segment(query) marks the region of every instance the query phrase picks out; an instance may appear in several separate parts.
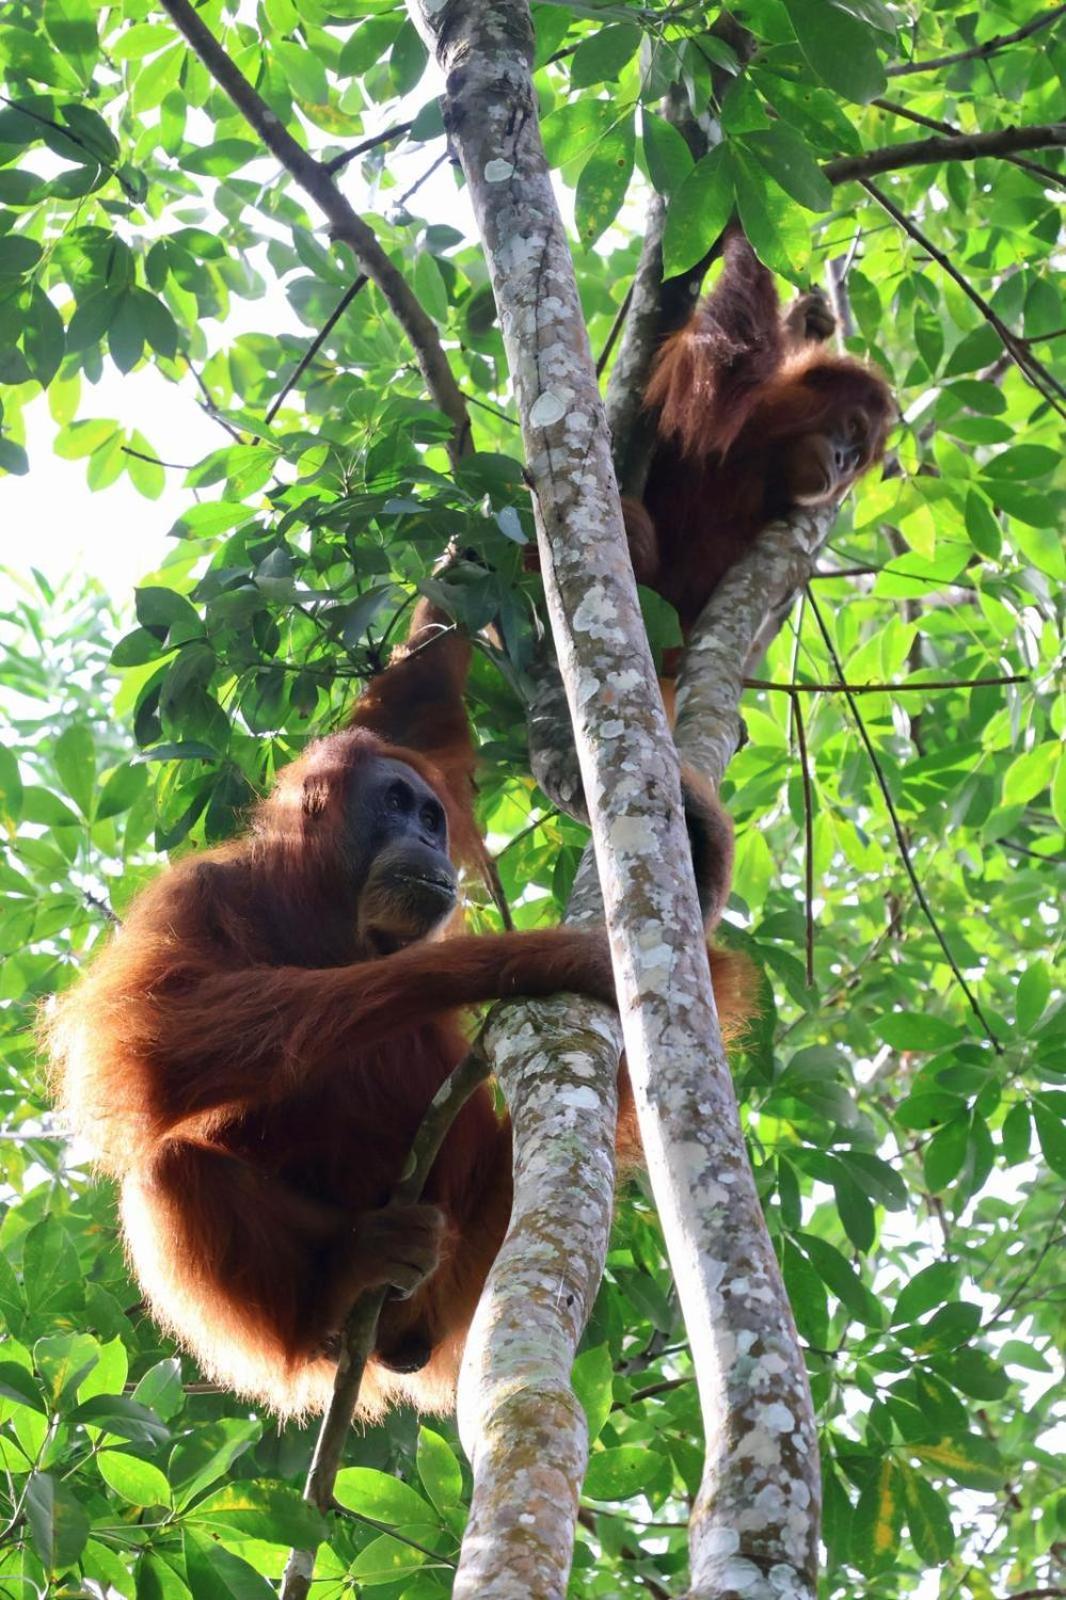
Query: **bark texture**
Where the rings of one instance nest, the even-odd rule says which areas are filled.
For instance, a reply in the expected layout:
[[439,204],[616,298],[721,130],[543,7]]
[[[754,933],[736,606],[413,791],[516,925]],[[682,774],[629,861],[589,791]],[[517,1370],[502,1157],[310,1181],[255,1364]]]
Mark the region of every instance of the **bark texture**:
[[612,1152],[620,1030],[614,1014],[572,996],[496,1009],[485,1035],[514,1123],[515,1192],[511,1223],[470,1331],[459,1389],[459,1430],[474,1469],[474,1496],[453,1591],[458,1600],[519,1600],[566,1595],[579,1495],[587,1460],[586,1418],[569,1382],[574,1353],[601,1278],[611,1216],[614,1168]]

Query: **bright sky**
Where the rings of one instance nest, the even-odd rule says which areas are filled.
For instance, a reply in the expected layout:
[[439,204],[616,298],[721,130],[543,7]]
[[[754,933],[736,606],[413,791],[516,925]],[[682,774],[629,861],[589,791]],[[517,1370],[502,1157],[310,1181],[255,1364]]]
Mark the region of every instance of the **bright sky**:
[[[87,486],[87,460],[63,461],[52,455],[55,427],[43,396],[26,409],[30,472],[24,477],[0,476],[0,566],[21,574],[36,565],[54,582],[72,571],[94,574],[117,598],[130,597],[135,584],[156,567],[168,549],[167,531],[192,501],[180,471],[167,471],[165,492],[159,500],[148,501],[135,490],[124,473],[112,486],[95,493]],[[199,392],[191,377],[171,385],[148,363],[132,374],[121,376],[105,353],[100,383],[84,383],[77,417],[113,419],[127,429],[136,426],[162,459],[191,465],[226,442],[226,434],[199,408]],[[250,302],[233,297],[225,325],[208,321],[203,327],[212,354],[249,330],[268,333],[291,332],[308,338],[311,330],[297,318],[265,259],[257,264],[269,288],[264,298]],[[393,153],[388,166],[396,186],[373,193],[362,183],[357,162],[340,180],[355,208],[385,212],[432,164],[443,148],[437,140]],[[447,163],[432,174],[410,203],[411,213],[431,221],[444,220],[476,238],[471,207]],[[381,109],[381,128],[412,118],[438,88],[432,66],[413,95]],[[266,159],[254,169],[268,181],[278,169]],[[326,143],[320,131],[311,129],[308,140],[313,153]],[[43,173],[51,158],[37,153],[32,164]],[[203,118],[203,143],[213,138],[211,125]],[[9,588],[0,569],[0,605]],[[225,226],[213,210],[205,226]]]

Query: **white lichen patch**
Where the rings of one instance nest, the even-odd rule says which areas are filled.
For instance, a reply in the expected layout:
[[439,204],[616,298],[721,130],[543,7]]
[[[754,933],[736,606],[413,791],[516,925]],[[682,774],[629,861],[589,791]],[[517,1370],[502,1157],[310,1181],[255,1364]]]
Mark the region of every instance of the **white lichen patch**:
[[775,1402],[763,1408],[760,1414],[760,1422],[770,1431],[779,1434],[792,1431],[795,1427],[795,1417],[788,1407],[780,1402]]
[[566,414],[566,400],[560,395],[550,390],[544,390],[533,403],[529,412],[529,421],[534,427],[546,428],[556,423]]
[[734,1527],[718,1525],[709,1527],[701,1536],[701,1551],[709,1556],[730,1556],[740,1548],[740,1534]]
[[616,819],[609,825],[608,842],[611,849],[620,854],[633,853],[641,855],[654,849],[657,841],[657,833],[652,821],[643,817],[624,816]]

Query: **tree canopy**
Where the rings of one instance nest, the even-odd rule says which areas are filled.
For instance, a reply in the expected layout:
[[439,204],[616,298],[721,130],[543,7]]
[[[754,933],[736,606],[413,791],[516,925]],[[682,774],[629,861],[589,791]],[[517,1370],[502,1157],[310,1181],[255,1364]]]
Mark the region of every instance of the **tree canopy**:
[[[533,528],[512,389],[484,257],[447,144],[426,45],[395,0],[166,0],[9,0],[0,25],[0,470],[48,475],[47,453],[26,454],[26,415],[49,409],[58,457],[85,461],[86,494],[126,476],[147,502],[183,494],[167,558],[127,597],[76,574],[57,587],[32,568],[32,529],[9,529],[0,635],[0,955],[0,1467],[0,1595],[254,1598],[271,1593],[288,1549],[323,1538],[313,1594],[439,1600],[449,1594],[470,1484],[451,1421],[399,1415],[351,1438],[328,1526],[299,1498],[314,1429],[282,1428],[206,1384],[146,1318],[116,1242],[114,1199],[56,1123],[34,1038],[35,1010],[66,985],[166,856],[227,838],[282,764],[332,726],[402,633],[419,587],[481,639],[469,696],[480,749],[479,809],[516,927],[555,923],[565,906],[588,831],[550,803],[531,778],[525,731],[540,590],[522,555]],[[1066,6],[751,0],[735,18],[691,5],[574,4],[533,4],[542,134],[568,216],[588,336],[609,373],[655,200],[666,280],[698,278],[733,212],[786,292],[828,284],[847,348],[887,373],[901,405],[886,464],[849,495],[811,584],[744,695],[746,737],[721,791],[738,829],[735,885],[723,937],[750,952],[764,973],[761,1019],[732,1062],[755,1176],[807,1359],[824,1457],[825,1598],[1066,1596],[1066,1499],[1060,1484],[1066,1078],[1060,959],[1066,835],[1062,619],[1066,294],[1061,280]],[[686,1515],[701,1478],[700,1409],[661,1232],[639,1178],[621,1194],[605,1279],[574,1370],[593,1441],[571,1583],[580,1596],[683,1593]],[[150,438],[135,415],[101,415],[95,385],[150,364],[173,386],[172,428]],[[217,423],[217,448],[184,461],[180,416],[198,406]],[[644,614],[657,651],[679,638],[668,607],[649,596]],[[474,883],[472,925],[497,927],[497,910]],[[478,557],[432,575],[450,540]]]

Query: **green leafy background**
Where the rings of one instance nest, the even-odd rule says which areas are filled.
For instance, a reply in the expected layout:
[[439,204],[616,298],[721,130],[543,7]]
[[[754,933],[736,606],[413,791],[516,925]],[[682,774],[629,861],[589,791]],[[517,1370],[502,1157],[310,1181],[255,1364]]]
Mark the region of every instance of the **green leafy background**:
[[[150,0],[9,0],[0,19],[0,469],[48,475],[48,452],[26,456],[26,412],[50,411],[57,456],[83,463],[88,494],[126,477],[149,504],[168,488],[182,506],[164,564],[127,597],[72,575],[57,591],[25,563],[9,575],[0,627],[4,739],[0,754],[0,1319],[0,1595],[252,1598],[270,1593],[290,1545],[325,1535],[314,1594],[431,1600],[448,1595],[470,1482],[449,1421],[400,1415],[353,1438],[326,1528],[298,1499],[312,1440],[210,1390],[146,1319],[115,1240],[114,1199],[55,1125],[33,1039],[35,1008],[65,984],[166,855],[227,837],[278,767],[333,724],[405,626],[411,597],[451,536],[480,554],[433,590],[467,628],[499,618],[503,648],[477,656],[470,704],[483,754],[480,807],[520,927],[557,919],[585,838],[529,780],[523,710],[538,585],[521,567],[531,521],[488,275],[446,167],[417,197],[402,194],[444,151],[424,46],[392,0],[265,0],[234,13],[209,0],[198,10],[279,117],[325,159],[399,122],[413,126],[349,164],[341,180],[437,324],[473,413],[477,454],[450,471],[444,420],[424,395],[409,347],[374,287],[357,294],[269,422],[267,416],[355,273]],[[543,134],[569,216],[592,347],[602,349],[637,261],[651,186],[669,198],[664,257],[671,272],[700,260],[734,207],[787,293],[845,259],[854,351],[885,368],[902,405],[886,471],[866,479],[842,513],[813,593],[850,682],[915,684],[1020,675],[1020,683],[864,695],[858,703],[925,895],[998,1041],[994,1051],[916,902],[871,761],[839,694],[804,695],[817,919],[814,986],[804,977],[804,781],[789,698],[753,690],[724,794],[738,827],[737,873],[725,937],[748,948],[766,972],[764,1014],[735,1066],[755,1171],[809,1361],[826,1473],[824,1596],[924,1599],[1063,1592],[1066,1513],[1060,1466],[1066,1081],[1060,955],[1066,813],[1061,637],[1062,419],[1053,402],[1065,375],[1061,152],[910,167],[877,180],[1044,368],[1039,387],[1022,374],[979,306],[862,188],[827,178],[824,163],[929,134],[931,124],[983,132],[1062,116],[1066,35],[1053,25],[994,53],[918,73],[897,70],[1013,31],[1041,14],[1028,3],[886,6],[879,0],[752,0],[743,13],[757,46],[745,69],[696,6],[534,5]],[[690,1364],[655,1216],[639,1182],[622,1198],[605,1282],[574,1373],[594,1440],[572,1586],[583,1597],[681,1591],[687,1510],[701,1473],[700,1421]],[[180,446],[100,413],[96,383],[150,365],[174,386],[174,416],[201,403],[218,423],[216,449],[182,468]],[[764,677],[830,683],[838,676],[808,603],[772,648]],[[726,73],[712,152],[697,159],[660,109],[669,80],[705,105],[713,71]],[[32,545],[32,529],[16,529],[6,560]],[[473,924],[495,925],[472,884]]]

